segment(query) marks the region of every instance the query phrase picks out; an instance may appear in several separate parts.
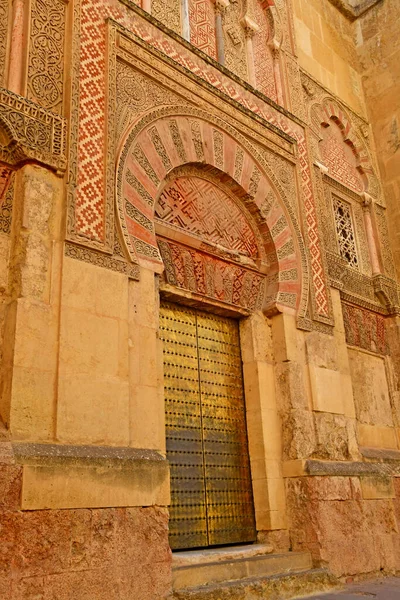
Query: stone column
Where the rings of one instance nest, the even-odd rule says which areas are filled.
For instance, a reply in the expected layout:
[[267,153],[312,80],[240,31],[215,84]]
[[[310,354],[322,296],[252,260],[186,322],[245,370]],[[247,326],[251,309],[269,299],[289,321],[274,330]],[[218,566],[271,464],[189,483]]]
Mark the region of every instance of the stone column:
[[181,8],[182,30],[182,37],[189,42],[190,42],[190,30],[189,7],[189,0],[181,0]]
[[259,27],[251,18],[246,15],[242,20],[242,25],[244,29],[245,33],[246,41],[246,51],[248,70],[248,80],[250,84],[254,87],[256,87],[256,81],[254,60],[253,47],[253,37],[255,33],[259,31]]
[[229,5],[229,0],[216,0],[215,5],[215,19],[216,35],[217,55],[218,61],[221,65],[225,65],[225,55],[224,40],[222,22],[222,17],[224,12]]
[[25,12],[25,0],[14,0],[12,10],[12,19],[11,42],[8,77],[8,89],[17,94],[23,95],[23,78],[25,53],[27,44],[25,22],[26,17]]
[[372,204],[372,197],[365,193],[364,198],[363,206],[364,220],[366,231],[368,245],[373,275],[381,274],[381,270],[379,260],[377,248],[374,231],[373,227],[371,214]]

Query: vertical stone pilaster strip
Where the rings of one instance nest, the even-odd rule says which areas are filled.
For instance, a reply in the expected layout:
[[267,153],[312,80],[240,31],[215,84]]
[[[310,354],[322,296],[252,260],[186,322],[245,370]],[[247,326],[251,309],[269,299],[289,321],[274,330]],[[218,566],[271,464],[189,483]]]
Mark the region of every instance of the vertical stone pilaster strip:
[[11,91],[20,95],[24,95],[23,84],[24,58],[25,56],[26,38],[25,23],[26,17],[25,12],[26,4],[24,0],[14,0],[12,7],[12,19],[11,40],[7,87]]
[[182,32],[182,37],[189,42],[190,42],[190,30],[189,7],[189,0],[181,0],[181,10]]
[[277,95],[278,104],[285,107],[284,91],[284,87],[282,75],[282,62],[280,48],[279,46],[274,46],[273,44],[271,45],[272,51],[273,63],[274,73]]
[[7,46],[8,44],[8,29],[10,13],[10,0],[0,0],[0,87],[6,87],[6,81],[5,83],[6,73]]
[[253,36],[259,29],[258,25],[248,16],[246,15],[241,22],[245,32],[246,44],[246,53],[248,69],[248,81],[255,89],[257,85],[256,79],[254,58],[253,45]]
[[372,221],[371,215],[371,211],[372,199],[369,195],[365,193],[364,196],[363,208],[364,220],[366,232],[367,240],[373,275],[381,274],[382,271],[380,265]]
[[216,0],[215,5],[215,22],[216,34],[217,56],[218,61],[221,65],[225,65],[225,57],[224,36],[222,22],[222,16],[224,11],[229,5],[229,0]]

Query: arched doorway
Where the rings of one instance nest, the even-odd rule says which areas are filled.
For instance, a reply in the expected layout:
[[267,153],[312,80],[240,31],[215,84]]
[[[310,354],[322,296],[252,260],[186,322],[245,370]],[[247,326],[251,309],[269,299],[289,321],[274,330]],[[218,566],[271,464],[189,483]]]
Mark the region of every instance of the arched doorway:
[[167,453],[171,468],[170,543],[172,548],[177,549],[250,542],[256,539],[255,519],[248,445],[239,327],[236,317],[249,312],[262,305],[266,276],[260,269],[266,262],[256,224],[251,216],[217,176],[192,167],[170,178],[159,198],[155,211],[157,240],[166,269],[161,286],[164,298],[160,306],[160,336],[163,342]]
[[[156,273],[162,299],[172,304],[179,323],[184,311],[189,311],[196,330],[195,342],[192,349],[198,364],[201,344],[198,322],[211,315],[214,319],[212,330],[218,329],[217,319],[233,319],[231,331],[239,329],[244,341],[241,354],[245,379],[250,459],[258,473],[253,485],[257,530],[269,529],[277,509],[276,486],[272,486],[270,494],[263,465],[268,458],[280,456],[278,436],[262,437],[259,425],[269,418],[275,427],[279,427],[273,391],[264,411],[261,402],[273,379],[267,355],[261,356],[251,340],[269,334],[265,315],[271,316],[281,312],[303,319],[307,307],[308,287],[307,264],[304,245],[295,212],[279,182],[257,151],[240,133],[221,120],[196,109],[175,109],[166,107],[146,116],[128,132],[120,153],[116,181],[117,208],[121,230],[130,259],[139,265],[144,284]],[[225,540],[209,541],[207,523],[203,527],[203,539],[178,546],[203,546],[209,543],[230,543]],[[162,383],[154,382],[158,390],[157,398],[164,400],[166,393]],[[184,373],[178,373],[178,365],[173,365],[178,381],[187,378]],[[201,373],[194,378],[198,386],[197,395],[201,394]],[[153,330],[156,337],[163,337],[162,327]],[[229,542],[247,541],[242,535]],[[274,508],[266,508],[273,494]],[[236,342],[238,356],[240,364],[240,343]],[[174,332],[175,340],[182,337],[181,332]],[[158,315],[158,303],[153,312]],[[202,447],[195,451],[204,453]]]

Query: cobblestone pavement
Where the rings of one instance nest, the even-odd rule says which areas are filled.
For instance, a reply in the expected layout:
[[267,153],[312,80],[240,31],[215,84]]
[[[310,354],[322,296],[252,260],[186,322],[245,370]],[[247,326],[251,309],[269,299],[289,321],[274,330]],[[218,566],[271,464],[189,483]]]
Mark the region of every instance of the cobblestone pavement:
[[370,599],[383,600],[400,600],[400,577],[392,577],[348,585],[344,590],[328,593],[324,593],[302,598],[302,600],[366,600]]

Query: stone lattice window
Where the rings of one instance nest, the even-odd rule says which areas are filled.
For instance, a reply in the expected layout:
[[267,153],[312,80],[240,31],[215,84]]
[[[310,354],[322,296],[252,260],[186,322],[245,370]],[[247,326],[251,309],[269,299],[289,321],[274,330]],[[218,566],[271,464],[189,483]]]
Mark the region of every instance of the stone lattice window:
[[340,255],[348,262],[349,266],[355,268],[359,267],[354,231],[351,213],[351,205],[337,197],[334,197],[333,200],[335,219],[337,237]]

